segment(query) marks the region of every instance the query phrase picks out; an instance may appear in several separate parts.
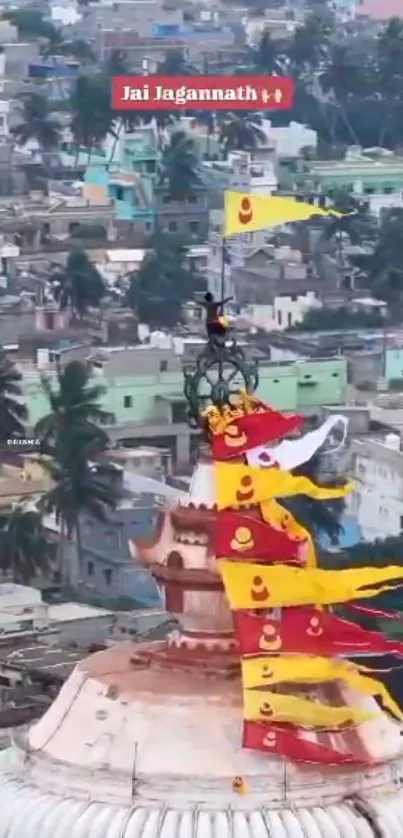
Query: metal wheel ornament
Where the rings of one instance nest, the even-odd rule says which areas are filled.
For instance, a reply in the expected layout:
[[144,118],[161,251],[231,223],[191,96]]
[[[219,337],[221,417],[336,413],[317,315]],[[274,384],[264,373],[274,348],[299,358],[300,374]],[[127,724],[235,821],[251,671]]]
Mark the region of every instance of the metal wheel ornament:
[[208,341],[205,348],[198,357],[194,366],[184,371],[184,395],[188,402],[187,417],[189,424],[195,428],[203,424],[202,413],[209,405],[213,405],[220,409],[227,405],[231,405],[236,395],[242,390],[252,393],[256,390],[258,383],[258,371],[256,363],[247,360],[241,347],[237,344],[235,339],[221,341],[216,338]]

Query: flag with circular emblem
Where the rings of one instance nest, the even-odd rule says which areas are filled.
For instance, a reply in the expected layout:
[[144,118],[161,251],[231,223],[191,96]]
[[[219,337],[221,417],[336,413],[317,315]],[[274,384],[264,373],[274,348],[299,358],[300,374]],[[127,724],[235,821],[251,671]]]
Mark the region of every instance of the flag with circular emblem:
[[216,463],[214,467],[217,506],[219,510],[231,507],[238,507],[255,505],[277,497],[287,497],[302,494],[320,500],[345,497],[352,489],[354,484],[350,482],[340,486],[318,486],[305,476],[296,476],[288,471],[275,468],[269,469],[253,468],[246,465],[235,463]]
[[301,538],[293,538],[286,532],[271,526],[253,515],[243,514],[237,511],[224,510],[218,513],[213,525],[213,531],[212,544],[214,553],[217,557],[222,556],[235,558],[239,560],[253,560],[261,562],[277,562],[301,565],[305,564],[305,551],[306,541]]
[[384,708],[392,715],[398,719],[403,721],[403,714],[383,683],[367,674],[374,671],[363,666],[341,659],[326,657],[299,655],[264,655],[266,656],[245,658],[241,661],[243,688],[250,689],[265,687],[270,687],[287,682],[307,685],[312,684],[321,684],[336,681],[342,681],[357,692],[380,699]]
[[292,607],[283,609],[278,620],[268,615],[246,611],[235,611],[233,615],[235,631],[241,655],[246,656],[278,653],[318,655],[324,657],[337,655],[342,656],[353,656],[362,653],[377,655],[391,654],[403,657],[403,642],[384,636],[381,632],[367,630],[330,612],[310,607]]
[[309,461],[322,447],[332,432],[339,426],[342,430],[342,434],[337,444],[331,448],[332,454],[343,445],[347,431],[348,420],[343,415],[332,415],[320,427],[313,430],[296,439],[285,439],[273,446],[263,445],[247,451],[246,458],[249,465],[253,467],[271,467],[275,465],[283,469],[292,470]]
[[329,210],[289,197],[255,194],[230,191],[224,191],[224,228],[223,233],[224,237],[266,228],[272,228],[296,221],[305,221],[314,216],[340,217],[341,214],[333,210]]
[[374,718],[375,714],[353,707],[343,706],[329,706],[319,700],[264,690],[257,689],[243,691],[244,720],[255,721],[259,720],[268,722],[289,723],[307,728],[320,728],[326,730],[336,729],[346,725],[356,725]]
[[260,513],[263,520],[268,523],[276,529],[286,532],[290,538],[301,540],[304,544],[305,561],[307,568],[313,568],[317,566],[317,559],[316,552],[312,537],[308,531],[298,522],[290,512],[273,499],[260,504]]
[[210,408],[205,411],[204,418],[209,429],[213,456],[215,460],[226,460],[243,455],[246,451],[279,439],[300,427],[304,419],[299,415],[293,414],[287,415],[271,408],[256,400],[256,405],[245,409],[241,406],[221,412],[216,408]]
[[219,559],[218,564],[231,609],[236,610],[250,609],[265,610],[280,607],[302,605],[328,605],[369,598],[403,585],[403,567],[396,566],[353,568],[338,570],[328,570],[316,568],[308,569],[283,565],[271,565],[233,562],[229,560]]
[[362,759],[350,752],[343,752],[309,739],[307,733],[304,729],[292,724],[280,724],[274,723],[270,724],[256,721],[244,721],[242,747],[246,749],[279,755],[295,762],[300,762],[329,765],[350,764],[363,764]]

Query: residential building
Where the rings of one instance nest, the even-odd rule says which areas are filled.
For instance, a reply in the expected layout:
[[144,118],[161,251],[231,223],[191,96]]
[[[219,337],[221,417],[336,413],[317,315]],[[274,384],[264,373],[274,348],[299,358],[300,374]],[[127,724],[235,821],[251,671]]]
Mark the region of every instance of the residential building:
[[68,602],[49,604],[44,601],[40,589],[7,582],[0,584],[0,641],[23,641],[40,633],[42,637],[47,637],[49,642],[56,642],[61,646],[68,646],[74,643],[83,649],[88,648],[93,644],[105,642],[111,632],[114,622],[114,612],[74,602]]
[[359,149],[351,149],[347,152],[346,159],[339,161],[310,161],[301,166],[292,176],[293,185],[296,190],[302,189],[313,194],[321,193],[330,197],[336,192],[342,190],[350,192],[356,197],[368,200],[371,212],[377,215],[384,209],[396,206],[403,206],[403,157],[379,149],[372,152],[368,151],[363,152]]
[[[271,147],[260,150],[260,160],[257,152],[252,153],[243,151],[229,153],[226,160],[206,160],[201,163],[200,174],[206,186],[211,190],[218,192],[221,196],[220,206],[222,203],[222,192],[226,189],[243,192],[251,192],[259,194],[274,194],[278,187],[278,181],[275,169],[275,162]],[[272,159],[269,158],[272,153]]]
[[[25,453],[19,453],[18,447],[7,444],[7,440],[1,440],[0,463],[0,508],[10,507],[14,504],[24,501],[34,500],[50,488],[49,476],[40,468],[36,461],[37,455]],[[28,447],[36,448],[34,445]]]
[[28,79],[37,82],[40,80],[42,93],[52,101],[58,101],[68,98],[74,87],[77,78],[80,72],[80,62],[70,59],[49,57],[39,59],[30,63],[28,67]]
[[[151,445],[172,451],[176,464],[187,464],[190,458],[191,440],[195,433],[187,424],[185,400],[183,394],[183,359],[189,354],[184,341],[177,339],[173,348],[168,338],[166,348],[143,346],[117,350],[103,349],[101,357],[99,352],[88,355],[96,378],[106,387],[102,403],[111,420],[108,430],[111,439],[130,445]],[[347,379],[347,361],[343,358],[325,359],[279,363],[262,360],[259,367],[260,374],[259,393],[262,398],[285,410],[303,410],[311,414],[324,405],[344,404]],[[33,365],[22,364],[23,386],[32,425],[47,411],[46,399],[41,386],[39,372]],[[54,366],[50,363],[47,373],[52,379]]]
[[[231,280],[233,295],[239,305],[244,306],[259,304],[274,306],[273,312],[274,328],[284,329],[298,321],[294,318],[299,316],[301,305],[297,303],[298,298],[305,298],[308,293],[310,299],[315,300],[324,290],[324,282],[313,275],[313,269],[303,261],[301,252],[286,246],[277,248],[268,244],[244,259],[244,264],[240,267],[233,267],[231,274]],[[277,307],[274,302],[276,297],[291,297],[291,302],[285,306],[280,303]],[[295,314],[292,307],[292,303],[296,303]]]
[[27,254],[55,249],[68,238],[75,237],[78,245],[80,239],[80,232],[85,240],[86,246],[115,238],[115,214],[112,200],[108,198],[97,200],[95,196],[91,199],[80,195],[66,195],[55,193],[46,196],[40,191],[31,191],[30,195],[13,200],[9,198],[1,201],[0,207],[2,230],[11,242],[18,245],[21,254]]
[[[154,493],[139,495],[126,503],[124,502],[102,522],[82,516],[81,523],[81,557],[79,588],[85,599],[115,609],[131,607],[160,607],[160,599],[157,587],[149,572],[139,565],[128,543],[133,539],[150,537],[156,525],[157,510]],[[64,542],[59,554],[61,578],[75,586],[79,583],[74,571],[77,566],[77,548],[74,536],[68,543]],[[60,539],[59,525],[49,515],[45,522],[54,539]],[[65,574],[65,567],[69,567],[69,576]]]
[[274,296],[271,304],[251,304],[244,307],[241,314],[240,318],[243,323],[247,322],[252,327],[263,329],[267,332],[274,331],[280,331],[288,329],[302,322],[307,312],[320,305],[314,291],[306,291],[305,293],[289,294],[279,294]]
[[394,379],[401,379],[403,382],[403,346],[395,346],[391,347],[383,347],[385,356],[384,359],[384,376],[388,382]]
[[208,220],[208,198],[206,190],[203,186],[196,187],[193,194],[185,201],[174,201],[166,188],[157,183],[157,170],[160,157],[159,140],[155,126],[151,125],[136,129],[132,134],[123,134],[118,143],[115,152],[116,166],[111,168],[106,159],[102,165],[98,163],[88,166],[85,175],[84,197],[91,201],[95,198],[105,200],[112,199],[117,219],[131,224],[133,231],[148,236],[152,233],[157,218],[159,228],[188,235],[205,238],[207,234]]
[[400,436],[394,433],[388,433],[382,441],[377,439],[353,440],[351,446],[351,473],[355,483],[354,490],[347,501],[350,512],[356,518],[364,540],[369,541],[400,535],[403,530],[403,455]]

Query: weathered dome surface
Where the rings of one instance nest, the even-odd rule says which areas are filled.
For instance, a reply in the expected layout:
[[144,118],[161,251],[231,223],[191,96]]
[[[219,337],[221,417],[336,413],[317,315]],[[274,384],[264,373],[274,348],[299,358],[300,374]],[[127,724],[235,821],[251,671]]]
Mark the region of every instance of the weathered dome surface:
[[[93,655],[77,667],[48,711],[14,746],[0,755],[0,838],[403,838],[403,758],[359,770],[343,770],[300,767],[241,748],[241,691],[239,679],[209,678],[132,662],[133,648],[129,645]],[[380,732],[386,749],[399,742],[399,728],[386,726]],[[245,794],[236,794],[232,783],[238,775],[244,779]]]

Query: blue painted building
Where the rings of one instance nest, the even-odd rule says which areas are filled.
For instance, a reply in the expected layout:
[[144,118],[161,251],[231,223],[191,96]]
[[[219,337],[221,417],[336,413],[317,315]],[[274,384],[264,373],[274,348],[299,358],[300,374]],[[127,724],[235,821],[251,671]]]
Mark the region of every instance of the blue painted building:
[[123,221],[138,222],[145,233],[150,233],[153,229],[155,213],[154,188],[159,157],[158,140],[156,133],[151,126],[145,126],[126,136],[116,147],[115,164],[106,160],[102,165],[97,160],[87,168],[85,175],[85,194],[88,198],[95,197],[111,197],[114,201],[117,219]]
[[324,533],[320,536],[320,546],[325,550],[336,547],[335,546],[341,550],[350,548],[364,540],[356,518],[346,513],[344,513],[340,521],[341,531],[339,536],[337,545],[331,544],[328,534]]

